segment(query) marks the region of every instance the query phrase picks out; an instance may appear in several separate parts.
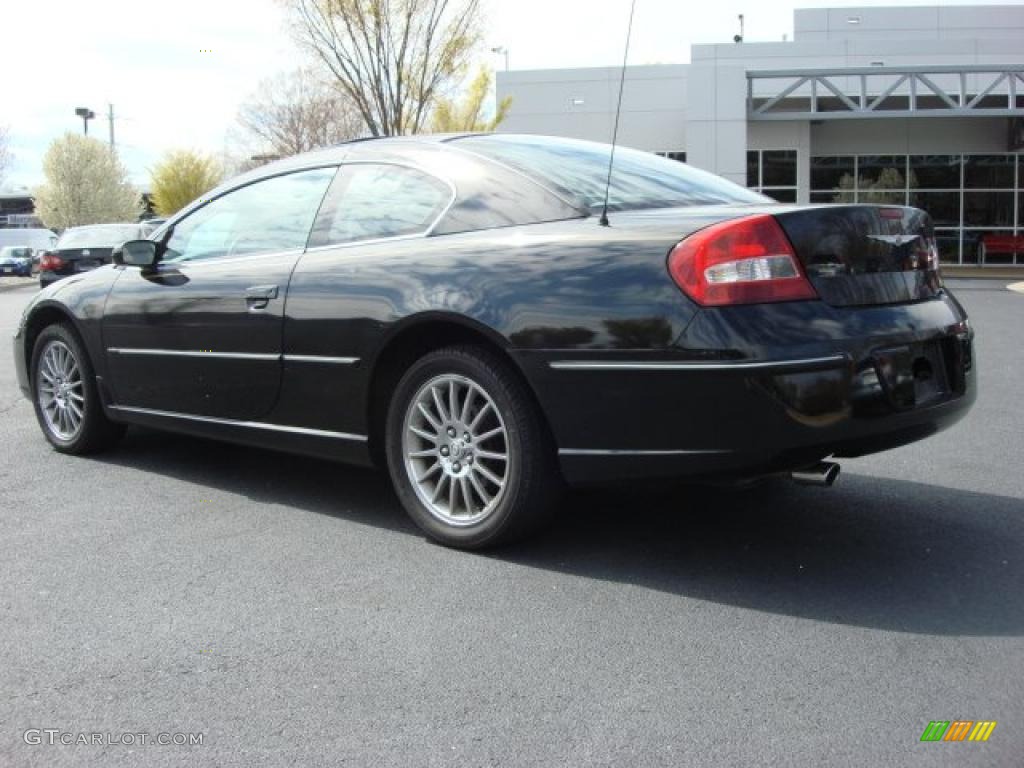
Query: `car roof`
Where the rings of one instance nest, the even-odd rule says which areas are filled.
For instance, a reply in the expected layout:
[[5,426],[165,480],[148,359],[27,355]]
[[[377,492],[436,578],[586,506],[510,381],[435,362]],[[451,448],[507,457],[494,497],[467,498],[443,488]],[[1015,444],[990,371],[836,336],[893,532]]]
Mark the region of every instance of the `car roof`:
[[440,145],[459,138],[478,134],[464,132],[460,133],[428,134],[405,136],[375,137],[365,137],[351,140],[328,147],[303,153],[274,161],[242,174],[238,178],[258,178],[300,168],[339,163],[345,158],[383,149],[394,151]]

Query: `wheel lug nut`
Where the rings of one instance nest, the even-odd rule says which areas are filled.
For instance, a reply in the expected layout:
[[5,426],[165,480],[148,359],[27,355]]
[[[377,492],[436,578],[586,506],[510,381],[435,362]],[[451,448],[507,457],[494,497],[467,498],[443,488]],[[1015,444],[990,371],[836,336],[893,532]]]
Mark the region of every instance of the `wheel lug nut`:
[[457,472],[461,471],[461,465],[459,462],[455,462],[452,467],[453,471],[457,473]]
[[446,446],[442,446],[440,450],[441,455],[445,457],[449,456],[450,452],[449,448]]
[[471,442],[472,438],[470,434],[471,433],[466,432],[465,434],[464,432],[464,439],[466,443]]
[[449,427],[447,431],[448,436],[453,438],[456,437],[457,432],[456,431],[453,427]]
[[472,465],[474,461],[474,459],[472,455],[467,455],[465,459],[467,465]]

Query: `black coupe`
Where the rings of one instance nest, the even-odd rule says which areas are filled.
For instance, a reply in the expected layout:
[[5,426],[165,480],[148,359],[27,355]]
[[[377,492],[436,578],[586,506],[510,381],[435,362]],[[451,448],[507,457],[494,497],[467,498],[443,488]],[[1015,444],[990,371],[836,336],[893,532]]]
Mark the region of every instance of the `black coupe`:
[[359,141],[277,162],[230,181],[172,218],[146,240],[129,241],[113,253],[113,264],[59,281],[32,300],[15,335],[15,356],[21,389],[33,401],[44,435],[60,452],[85,453],[111,445],[131,423],[364,464],[386,464],[403,505],[426,534],[449,545],[481,548],[528,532],[549,517],[563,479],[572,484],[675,476],[737,483],[776,473],[829,485],[839,467],[823,459],[876,452],[931,435],[964,416],[975,397],[971,328],[964,311],[940,280],[932,223],[914,208],[863,205],[783,206],[710,174],[642,152],[617,148],[608,199],[609,225],[601,222],[610,146],[537,136],[468,135]]

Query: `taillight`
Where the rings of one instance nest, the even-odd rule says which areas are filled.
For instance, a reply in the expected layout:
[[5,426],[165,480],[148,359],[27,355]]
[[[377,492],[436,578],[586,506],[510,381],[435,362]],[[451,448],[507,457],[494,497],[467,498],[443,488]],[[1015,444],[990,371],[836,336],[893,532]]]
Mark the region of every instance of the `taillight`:
[[55,254],[47,252],[43,254],[40,260],[39,267],[40,271],[54,271],[65,266],[66,262]]
[[802,271],[796,255],[789,241],[774,217],[766,214],[759,214],[712,225],[693,234],[677,244],[668,257],[668,267],[673,280],[691,298],[703,306],[714,306],[788,301],[816,298],[816,292]]

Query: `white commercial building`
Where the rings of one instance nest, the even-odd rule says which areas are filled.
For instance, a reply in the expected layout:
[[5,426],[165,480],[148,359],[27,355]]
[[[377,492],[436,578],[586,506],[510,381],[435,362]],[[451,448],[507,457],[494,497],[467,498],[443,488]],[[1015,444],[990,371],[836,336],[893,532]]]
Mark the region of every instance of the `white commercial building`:
[[[944,262],[1024,264],[1024,6],[993,6],[885,7],[796,10],[793,41],[693,45],[690,64],[627,67],[619,134],[621,144],[666,154],[762,191],[780,201],[908,203],[928,210],[935,221]],[[514,100],[501,131],[551,134],[608,142],[611,137],[621,69],[601,68],[499,72],[496,96]]]

